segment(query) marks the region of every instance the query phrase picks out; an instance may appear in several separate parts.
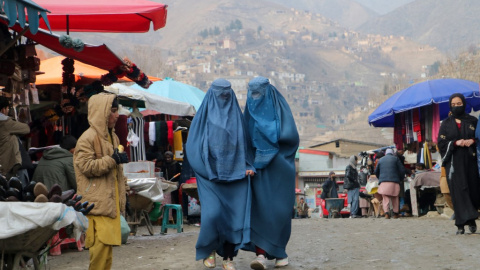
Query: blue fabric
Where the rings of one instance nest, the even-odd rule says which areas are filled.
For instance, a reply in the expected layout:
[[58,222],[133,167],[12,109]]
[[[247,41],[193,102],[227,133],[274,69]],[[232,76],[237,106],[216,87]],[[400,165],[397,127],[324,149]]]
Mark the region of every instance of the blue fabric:
[[250,224],[251,190],[249,180],[245,177],[246,169],[253,169],[253,155],[248,153],[249,148],[242,114],[235,96],[229,82],[223,79],[218,79],[213,82],[191,124],[186,147],[186,151],[190,165],[196,175],[201,208],[201,227],[196,246],[196,260],[207,258],[214,249],[223,257],[223,246],[225,242],[234,243],[236,252],[250,241]]
[[350,210],[350,215],[357,215],[359,208],[359,188],[355,188],[347,191],[348,199],[348,203],[351,205]]
[[[218,79],[213,82],[192,122],[189,133],[187,144],[189,159],[192,167],[196,173],[206,179],[213,181],[232,181],[244,179],[247,168],[247,163],[252,164],[251,156],[247,157],[247,136],[245,131],[244,122],[238,102],[229,82],[223,79]],[[251,161],[246,163],[247,158]]]
[[444,78],[444,79],[429,80],[415,84],[393,95],[380,105],[368,118],[368,123],[376,127],[394,127],[394,114],[435,103],[439,104],[440,116],[440,120],[447,118],[450,110],[449,103],[449,97],[454,93],[460,93],[465,96],[467,103],[466,112],[470,113],[472,109],[476,111],[480,109],[480,100],[479,83],[471,81],[459,79]]
[[[244,113],[246,122],[249,127],[249,131],[252,138],[252,146],[256,152],[255,163],[257,172],[252,181],[251,243],[245,249],[254,252],[257,246],[266,251],[268,259],[288,257],[285,249],[290,237],[292,212],[295,201],[295,156],[299,143],[299,138],[294,119],[288,104],[281,94],[271,85],[266,78],[258,77],[250,82],[246,108]],[[262,109],[258,106],[267,106]]]

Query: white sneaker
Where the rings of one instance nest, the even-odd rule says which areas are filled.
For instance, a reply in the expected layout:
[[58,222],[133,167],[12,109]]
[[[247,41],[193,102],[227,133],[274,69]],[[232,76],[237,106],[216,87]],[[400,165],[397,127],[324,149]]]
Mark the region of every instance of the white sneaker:
[[280,259],[276,259],[275,268],[278,268],[286,266],[290,263],[288,261],[288,256],[287,258]]
[[251,269],[258,270],[264,270],[267,268],[266,263],[267,260],[266,259],[264,255],[260,254],[252,261],[250,265]]

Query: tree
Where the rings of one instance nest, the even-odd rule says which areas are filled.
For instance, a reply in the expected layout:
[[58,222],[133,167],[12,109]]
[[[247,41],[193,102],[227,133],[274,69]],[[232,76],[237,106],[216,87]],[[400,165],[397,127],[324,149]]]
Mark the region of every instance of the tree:
[[216,35],[220,35],[221,32],[219,27],[217,26],[215,26],[214,29],[213,34]]
[[202,38],[206,38],[208,35],[208,31],[209,30],[205,29],[201,31],[200,30],[199,34]]
[[315,120],[316,118],[319,122],[320,121],[322,120],[320,108],[319,106],[315,106],[314,110],[314,114]]
[[236,19],[235,22],[236,29],[241,30],[243,27],[242,22],[238,19]]

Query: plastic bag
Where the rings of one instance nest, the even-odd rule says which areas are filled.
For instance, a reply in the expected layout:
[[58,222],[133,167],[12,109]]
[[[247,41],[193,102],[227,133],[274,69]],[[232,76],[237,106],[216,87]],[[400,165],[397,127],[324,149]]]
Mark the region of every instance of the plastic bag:
[[126,244],[128,239],[128,237],[130,233],[130,228],[126,220],[123,215],[120,215],[121,225],[121,242],[122,244]]
[[134,132],[133,129],[129,129],[128,135],[127,136],[127,140],[129,144],[133,147],[137,147],[138,144],[140,139]]

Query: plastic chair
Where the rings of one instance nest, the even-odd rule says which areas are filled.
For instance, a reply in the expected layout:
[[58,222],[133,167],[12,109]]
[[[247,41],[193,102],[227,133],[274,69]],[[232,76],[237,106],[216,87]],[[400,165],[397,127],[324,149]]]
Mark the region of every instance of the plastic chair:
[[83,236],[77,241],[76,242],[75,238],[60,238],[60,232],[57,232],[52,238],[49,242],[53,245],[59,242],[61,242],[58,244],[51,248],[49,252],[51,256],[56,256],[61,255],[61,247],[62,245],[66,245],[72,243],[76,243],[76,244],[78,251],[83,251],[84,243]]
[[[179,233],[183,232],[183,216],[182,209],[181,205],[175,204],[166,204],[163,208],[163,216],[162,223],[161,234],[166,234],[169,227],[170,228],[175,228],[177,229],[177,233]],[[170,210],[175,210],[176,212],[176,224],[169,224],[169,220]]]

